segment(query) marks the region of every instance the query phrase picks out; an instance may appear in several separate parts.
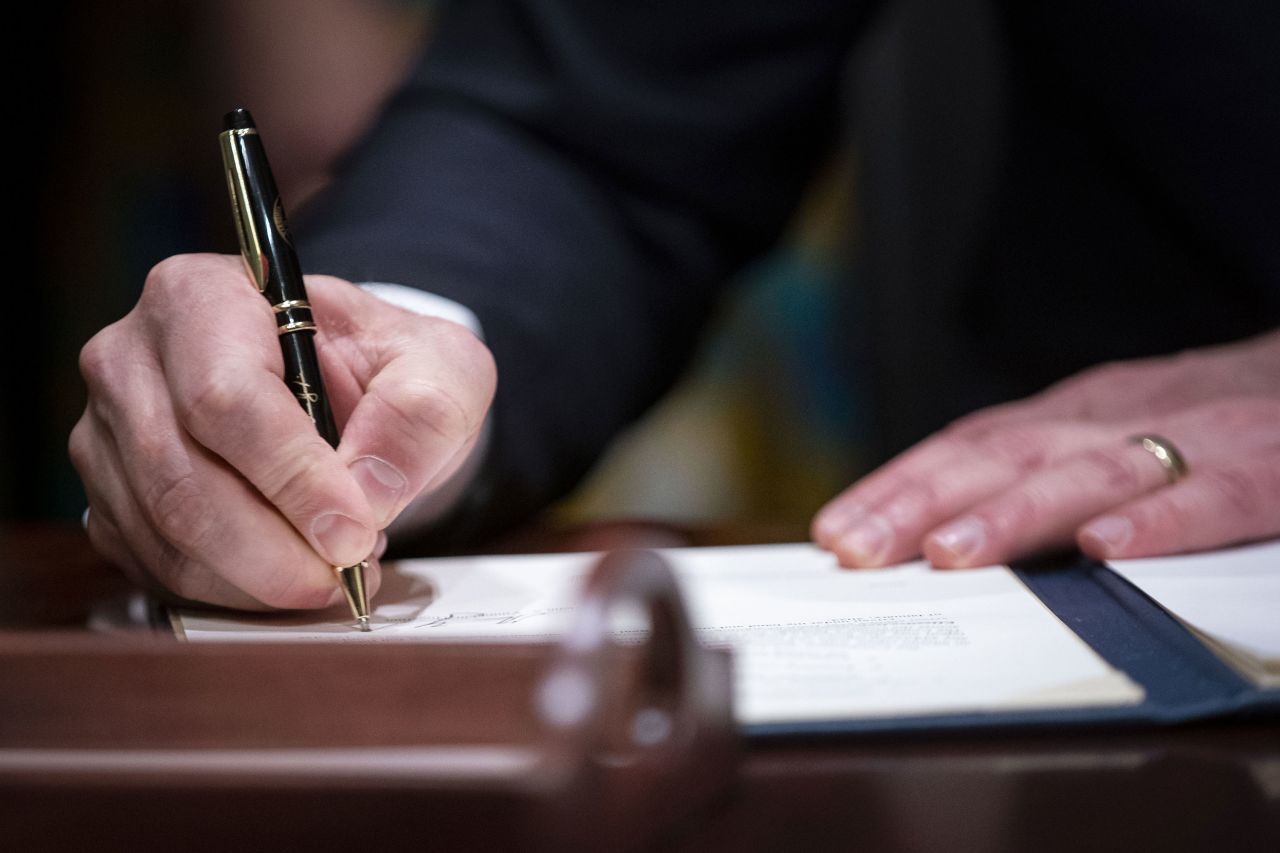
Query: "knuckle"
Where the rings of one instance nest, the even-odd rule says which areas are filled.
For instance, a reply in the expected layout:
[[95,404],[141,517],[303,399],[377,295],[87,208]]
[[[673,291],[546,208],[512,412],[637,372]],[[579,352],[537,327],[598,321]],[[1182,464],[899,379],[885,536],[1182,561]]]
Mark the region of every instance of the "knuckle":
[[1258,509],[1254,519],[1265,533],[1276,533],[1277,516],[1276,507],[1280,505],[1280,458],[1276,458],[1268,465],[1263,467],[1258,474],[1258,490],[1259,494]]
[[985,428],[973,424],[957,422],[949,426],[932,438],[929,442],[940,451],[955,454],[967,453],[972,451],[976,442],[985,434]]
[[989,431],[991,420],[984,411],[979,411],[964,416],[952,422],[937,433],[933,440],[940,443],[948,443],[952,445],[968,444],[978,439]]
[[1142,479],[1137,470],[1130,461],[1104,451],[1096,449],[1083,453],[1080,462],[1084,469],[1082,473],[1087,483],[1092,485],[1103,484],[1109,491],[1120,492],[1134,492],[1140,487]]
[[[157,335],[175,334],[176,328],[173,323],[173,316],[189,316],[198,310],[192,306],[209,306],[215,299],[220,307],[226,307],[228,299],[235,300],[249,297],[243,288],[210,288],[210,282],[226,279],[234,268],[228,263],[229,257],[202,253],[169,256],[157,264],[147,273],[135,312],[141,322]],[[260,303],[260,297],[253,297]]]
[[1006,463],[1023,473],[1042,467],[1050,458],[1053,446],[1045,424],[1040,422],[1010,423],[1007,418],[986,412],[981,412],[976,415],[956,421],[933,439],[939,446],[950,449],[967,456],[977,456]]
[[449,324],[449,328],[446,332],[448,345],[451,351],[457,353],[470,377],[483,380],[496,378],[496,367],[492,354],[487,346],[468,330],[454,324]]
[[123,574],[128,580],[141,588],[155,590],[161,588],[160,580],[136,559],[132,551],[114,524],[104,521],[102,512],[97,507],[90,517],[86,535],[94,551]]
[[1036,529],[1046,516],[1049,498],[1043,491],[1031,485],[1027,485],[1007,495],[995,506],[977,515],[984,516],[989,528],[999,534],[1016,537]]
[[436,384],[425,382],[418,382],[404,386],[403,393],[392,396],[382,396],[380,400],[385,426],[393,433],[411,442],[426,434],[459,441],[479,430],[480,418],[472,415],[453,395]]
[[467,329],[455,322],[449,321],[434,317],[420,316],[413,319],[426,325],[426,331],[437,347],[444,348],[461,353],[467,353],[477,341],[476,337]]
[[219,577],[209,566],[194,559],[165,543],[151,573],[156,583],[181,600],[208,603],[219,603]]
[[118,324],[113,324],[104,328],[88,340],[80,350],[78,361],[79,372],[91,391],[106,384],[112,372],[112,368],[116,361],[116,347],[115,340],[118,330]]
[[984,453],[1007,462],[1020,472],[1028,472],[1043,467],[1049,458],[1049,448],[1042,430],[1036,426],[1014,425],[991,430],[982,436],[980,445]]
[[466,376],[465,390],[474,392],[487,400],[493,393],[497,379],[497,368],[491,351],[474,333],[459,324],[434,318],[418,318],[427,325],[427,337],[430,341],[429,351],[424,351],[422,347],[416,347],[424,357],[432,361],[438,361],[440,352],[447,353],[455,375]]
[[180,550],[169,543],[162,542],[156,555],[149,568],[152,576],[158,584],[175,596],[192,601],[207,601],[212,587],[211,576],[205,572],[195,570],[197,565]]
[[943,430],[942,434],[950,434],[958,438],[974,440],[979,438],[1006,422],[1009,417],[1009,409],[1017,404],[1006,403],[981,409],[959,417]]
[[101,508],[95,508],[95,511],[90,514],[86,532],[91,544],[96,551],[119,567],[123,561],[118,557],[122,549],[118,534],[113,524],[105,523]]
[[1103,388],[1108,389],[1112,394],[1117,389],[1142,389],[1149,385],[1154,378],[1151,374],[1151,366],[1148,362],[1129,360],[1119,360],[1101,363],[1063,382],[1063,387],[1085,392]]
[[1139,539],[1158,538],[1171,532],[1182,532],[1195,530],[1203,524],[1204,516],[1203,502],[1188,499],[1186,492],[1172,490],[1162,493],[1154,499],[1135,508],[1131,512],[1133,523]]
[[161,474],[148,489],[144,501],[149,518],[163,541],[173,544],[180,551],[202,553],[212,544],[217,525],[217,517],[208,496],[188,471],[175,475]]
[[242,418],[249,387],[248,379],[215,367],[207,371],[187,388],[180,388],[175,396],[174,405],[180,419],[197,437],[206,437],[217,434],[230,428]]
[[143,299],[166,299],[172,297],[176,292],[188,287],[194,275],[207,266],[207,260],[204,256],[196,254],[179,254],[165,258],[152,267],[144,280]]
[[1083,371],[1074,378],[1067,381],[1077,383],[1092,381],[1110,382],[1127,380],[1131,374],[1132,366],[1128,361],[1120,360],[1114,360],[1101,363]]
[[1216,469],[1204,472],[1205,484],[1216,501],[1237,516],[1246,519],[1250,519],[1258,515],[1265,508],[1263,482],[1245,471],[1229,469]]
[[83,477],[90,468],[94,456],[91,451],[91,446],[93,442],[91,434],[92,428],[87,411],[74,426],[68,438],[68,456],[77,472]]
[[331,452],[328,446],[317,436],[299,436],[283,446],[271,457],[273,461],[254,475],[254,484],[266,499],[291,517],[307,514],[315,508],[314,503],[325,490],[319,487],[323,469],[317,462],[321,454]]
[[1106,400],[1115,397],[1120,390],[1133,388],[1142,390],[1141,379],[1134,373],[1138,369],[1133,363],[1126,361],[1113,361],[1099,364],[1054,385],[1048,392],[1055,400],[1065,403],[1069,409],[1077,415],[1085,417],[1104,414],[1108,408]]
[[928,459],[972,461],[986,456],[985,440],[990,431],[987,427],[954,424],[909,450],[901,459],[913,457],[912,471],[927,470],[930,476],[938,476],[951,468],[947,466],[923,467],[921,463]]
[[881,511],[894,527],[899,528],[912,526],[922,519],[931,517],[942,504],[944,485],[934,480],[912,479],[903,485],[902,489]]
[[1265,435],[1273,437],[1278,435],[1275,425],[1280,417],[1280,403],[1274,400],[1263,398],[1235,398],[1228,400],[1218,401],[1205,406],[1201,414],[1214,426],[1215,432],[1252,434],[1257,428],[1262,428]]

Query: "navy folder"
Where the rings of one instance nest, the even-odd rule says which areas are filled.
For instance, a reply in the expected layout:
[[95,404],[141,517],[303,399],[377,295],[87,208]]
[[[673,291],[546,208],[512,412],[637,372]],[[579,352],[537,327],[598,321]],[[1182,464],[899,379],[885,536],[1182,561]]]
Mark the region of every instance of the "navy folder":
[[1102,657],[1145,689],[1144,701],[1127,706],[862,719],[752,725],[743,730],[750,736],[769,737],[825,734],[935,732],[989,728],[1001,730],[1073,726],[1144,727],[1176,724],[1219,717],[1280,714],[1280,689],[1259,689],[1234,671],[1157,603],[1107,567],[1080,556],[1013,565],[1016,573],[1033,593]]

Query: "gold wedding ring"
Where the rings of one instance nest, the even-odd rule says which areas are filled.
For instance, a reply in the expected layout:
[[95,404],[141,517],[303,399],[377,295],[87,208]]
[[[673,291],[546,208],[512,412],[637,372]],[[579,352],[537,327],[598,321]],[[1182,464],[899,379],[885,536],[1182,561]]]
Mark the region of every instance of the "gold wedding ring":
[[1139,445],[1156,458],[1164,469],[1168,482],[1172,484],[1186,477],[1190,472],[1183,456],[1169,440],[1157,435],[1145,434],[1132,436],[1128,439],[1129,443]]

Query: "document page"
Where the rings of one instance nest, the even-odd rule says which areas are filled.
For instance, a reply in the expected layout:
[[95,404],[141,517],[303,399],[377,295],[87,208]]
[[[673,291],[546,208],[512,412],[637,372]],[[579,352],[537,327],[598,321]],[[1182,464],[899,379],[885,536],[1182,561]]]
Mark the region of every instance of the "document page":
[[[839,568],[832,554],[804,545],[669,549],[661,552],[676,572],[700,640],[734,650],[736,715],[743,724],[811,721],[1137,703],[1142,689],[1103,661],[1032,594],[1007,567],[937,572],[921,562],[887,569],[851,571]],[[188,641],[314,641],[381,642],[449,640],[550,641],[573,619],[578,586],[600,555],[572,554],[424,559],[384,565],[384,583],[375,603],[371,634],[356,632],[345,611],[272,616],[176,613],[175,626]]]
[[1280,688],[1280,540],[1224,550],[1166,557],[1111,561],[1108,565],[1185,624],[1219,656],[1260,687]]

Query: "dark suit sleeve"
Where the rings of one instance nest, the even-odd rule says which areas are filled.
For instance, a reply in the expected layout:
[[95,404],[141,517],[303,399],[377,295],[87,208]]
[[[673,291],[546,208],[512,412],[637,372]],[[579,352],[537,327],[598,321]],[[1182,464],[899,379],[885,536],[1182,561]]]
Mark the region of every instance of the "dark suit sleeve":
[[774,239],[831,135],[843,58],[870,4],[843,2],[500,2],[469,0],[445,5],[425,57],[321,201],[297,220],[301,255],[309,271],[412,285],[452,298],[476,311],[499,366],[499,387],[486,470],[453,531],[463,539],[486,534],[521,518],[568,491],[616,432],[635,418],[675,379],[725,277]]

